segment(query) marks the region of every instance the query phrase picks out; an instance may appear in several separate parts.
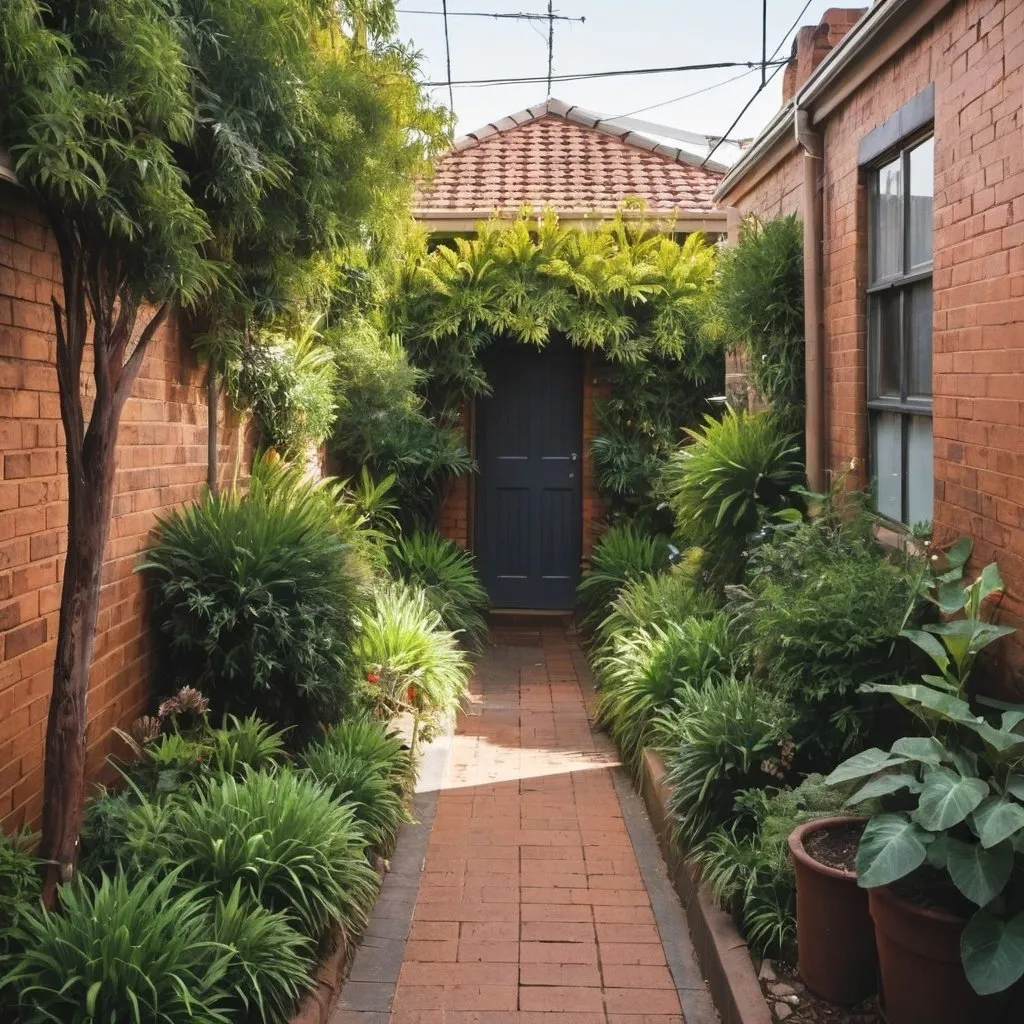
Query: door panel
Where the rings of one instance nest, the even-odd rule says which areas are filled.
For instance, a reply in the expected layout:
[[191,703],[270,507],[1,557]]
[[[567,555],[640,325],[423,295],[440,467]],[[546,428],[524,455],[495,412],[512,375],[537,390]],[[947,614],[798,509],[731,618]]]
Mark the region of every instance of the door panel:
[[579,570],[581,531],[582,366],[577,353],[565,342],[557,339],[541,350],[522,344],[495,342],[485,354],[484,363],[494,394],[477,402],[479,479],[476,530],[480,566],[493,607],[569,609],[574,606]]

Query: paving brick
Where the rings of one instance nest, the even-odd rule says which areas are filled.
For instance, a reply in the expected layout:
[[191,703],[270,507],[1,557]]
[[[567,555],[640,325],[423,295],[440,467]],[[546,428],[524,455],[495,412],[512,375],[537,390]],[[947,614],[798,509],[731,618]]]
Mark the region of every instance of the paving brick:
[[481,664],[473,686],[478,714],[461,718],[449,760],[447,785],[438,799],[411,928],[394,996],[392,1024],[607,1024],[607,1011],[639,1018],[619,1024],[682,1024],[677,995],[610,771],[619,761],[589,726],[573,654],[555,669],[544,653],[574,651],[569,644],[544,635],[539,648],[492,646]]

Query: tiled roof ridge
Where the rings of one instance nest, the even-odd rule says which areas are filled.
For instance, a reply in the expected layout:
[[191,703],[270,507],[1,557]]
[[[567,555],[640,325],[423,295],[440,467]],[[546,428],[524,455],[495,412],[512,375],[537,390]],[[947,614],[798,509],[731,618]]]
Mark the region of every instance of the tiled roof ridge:
[[549,98],[542,103],[499,119],[456,139],[450,152],[458,152],[475,146],[496,135],[508,132],[534,121],[547,117],[555,117],[609,135],[630,146],[665,157],[673,162],[711,171],[724,171],[725,167],[712,163],[703,166],[702,158],[683,149],[666,145],[638,132],[613,124],[614,118],[605,118],[597,113],[555,98]]

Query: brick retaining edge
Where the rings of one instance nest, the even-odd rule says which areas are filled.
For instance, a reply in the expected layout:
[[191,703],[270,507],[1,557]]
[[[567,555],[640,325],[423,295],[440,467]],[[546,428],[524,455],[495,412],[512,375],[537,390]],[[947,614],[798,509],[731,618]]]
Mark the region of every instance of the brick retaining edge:
[[772,1016],[764,999],[747,945],[731,916],[716,905],[707,887],[698,880],[694,866],[675,853],[669,840],[668,798],[672,789],[663,781],[666,771],[663,759],[654,750],[645,750],[642,765],[641,792],[668,868],[671,881],[684,907],[698,961],[723,1024],[772,1024]]
[[337,945],[334,951],[316,965],[313,974],[313,988],[303,997],[298,1010],[291,1018],[289,1024],[326,1024],[340,995],[346,971],[358,944],[341,930]]

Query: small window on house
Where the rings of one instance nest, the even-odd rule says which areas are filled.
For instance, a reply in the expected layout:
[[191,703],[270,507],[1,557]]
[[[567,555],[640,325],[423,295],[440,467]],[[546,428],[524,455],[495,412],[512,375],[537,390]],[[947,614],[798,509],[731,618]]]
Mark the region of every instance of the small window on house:
[[932,254],[934,175],[932,137],[906,144],[900,151],[869,171],[869,189],[868,388],[871,468],[878,509],[884,515],[909,526],[932,519],[933,487],[932,448]]

